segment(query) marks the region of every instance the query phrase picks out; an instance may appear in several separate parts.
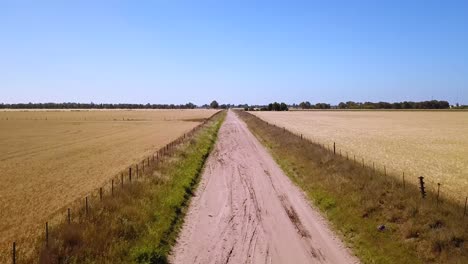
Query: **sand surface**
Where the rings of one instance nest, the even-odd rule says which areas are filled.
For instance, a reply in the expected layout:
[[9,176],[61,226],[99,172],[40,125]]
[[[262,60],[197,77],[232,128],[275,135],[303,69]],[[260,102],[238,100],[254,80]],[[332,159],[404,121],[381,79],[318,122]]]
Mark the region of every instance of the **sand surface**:
[[180,236],[171,257],[171,263],[342,263],[357,263],[358,261],[332,232],[325,221],[314,208],[310,206],[304,195],[281,170],[270,155],[251,133],[246,126],[233,112],[229,111],[225,122],[221,128],[215,148],[207,161],[201,182],[192,201]]

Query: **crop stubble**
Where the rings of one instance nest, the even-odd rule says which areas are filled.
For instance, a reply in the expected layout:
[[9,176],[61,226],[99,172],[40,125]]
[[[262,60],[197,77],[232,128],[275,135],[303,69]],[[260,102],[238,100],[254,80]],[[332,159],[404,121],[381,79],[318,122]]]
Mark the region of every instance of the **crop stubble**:
[[146,110],[130,111],[118,110],[114,111],[0,111],[0,220],[0,244],[2,250],[14,240],[31,240],[37,236],[37,230],[52,215],[66,205],[83,196],[105,183],[109,178],[168,143],[197,125],[201,119],[211,116],[215,112],[211,110]]
[[389,174],[401,176],[403,171],[405,172],[405,180],[415,184],[418,176],[424,176],[428,184],[428,188],[435,189],[438,182],[442,184],[442,193],[460,201],[464,199],[468,185],[468,112],[426,111],[291,111],[287,112],[253,112],[259,117],[270,123],[283,127],[312,139],[328,146],[332,146],[336,142],[337,150],[341,150],[343,155],[348,154],[350,158],[357,157],[357,162],[362,162],[363,157],[367,166],[372,167],[373,161],[377,169],[383,171],[385,166]]

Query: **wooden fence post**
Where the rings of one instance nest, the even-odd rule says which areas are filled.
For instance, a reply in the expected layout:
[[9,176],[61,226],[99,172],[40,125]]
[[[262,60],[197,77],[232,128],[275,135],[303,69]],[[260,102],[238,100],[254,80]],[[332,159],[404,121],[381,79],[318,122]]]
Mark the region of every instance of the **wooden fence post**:
[[67,210],[67,219],[69,225],[71,222],[71,210],[69,207]]
[[404,171],[402,175],[403,181],[403,188],[405,191],[405,173]]
[[333,146],[333,150],[335,156],[336,154],[336,144],[334,141]]
[[45,227],[45,237],[46,247],[48,247],[49,241],[49,229],[48,222],[46,222]]
[[86,196],[85,199],[85,211],[87,217],[88,215],[88,196]]
[[439,204],[440,190],[440,185],[442,184],[438,183],[437,196],[437,207]]
[[465,202],[464,213],[464,217],[466,215],[467,209],[468,197],[466,197]]
[[418,177],[419,179],[420,187],[421,195],[423,199],[426,197],[426,193],[424,183],[424,179],[423,181],[424,177],[422,176]]
[[13,242],[12,255],[12,263],[15,264],[16,264],[16,242]]

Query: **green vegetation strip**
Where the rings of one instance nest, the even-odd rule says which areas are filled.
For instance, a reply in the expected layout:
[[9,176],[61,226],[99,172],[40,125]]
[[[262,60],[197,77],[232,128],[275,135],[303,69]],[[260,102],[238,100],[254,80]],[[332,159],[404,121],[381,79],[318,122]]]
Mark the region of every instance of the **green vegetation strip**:
[[444,199],[437,205],[436,194],[428,193],[426,199],[422,199],[417,186],[407,186],[403,189],[403,184],[393,177],[383,175],[368,167],[334,154],[320,146],[282,129],[271,125],[253,115],[243,111],[237,112],[256,136],[269,150],[280,166],[296,185],[302,188],[315,205],[324,213],[334,227],[363,263],[468,263],[468,217],[463,217],[463,208],[458,204]]
[[175,241],[183,220],[189,201],[198,182],[205,162],[216,140],[217,133],[225,117],[225,112],[215,116],[189,140],[179,146],[171,156],[160,163],[144,179],[125,184],[123,189],[117,187],[113,197],[107,195],[102,202],[95,202],[87,216],[83,210],[73,217],[71,224],[65,223],[52,229],[49,235],[49,243],[46,247],[43,242],[38,245],[38,253],[41,263],[167,263],[170,250]]

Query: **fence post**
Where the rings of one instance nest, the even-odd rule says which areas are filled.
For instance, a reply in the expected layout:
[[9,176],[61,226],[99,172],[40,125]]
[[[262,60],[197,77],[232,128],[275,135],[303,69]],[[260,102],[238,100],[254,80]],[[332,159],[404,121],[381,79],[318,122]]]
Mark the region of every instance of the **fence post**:
[[425,188],[424,183],[424,179],[423,181],[424,177],[423,176],[419,176],[421,177],[417,177],[419,178],[420,188],[421,193],[423,200],[426,196]]
[[403,181],[403,188],[405,191],[405,172],[403,172],[403,177],[402,175]]
[[336,154],[336,144],[334,141],[333,146],[333,150],[335,156]]
[[442,184],[438,183],[437,196],[437,207],[439,204],[440,190],[440,185]]
[[123,188],[124,183],[123,179],[124,181],[123,173],[121,173],[121,187]]
[[100,201],[102,201],[103,194],[102,189],[102,187],[100,187],[99,191]]
[[68,224],[72,223],[71,222],[71,211],[69,207],[67,210],[67,216]]
[[88,215],[88,196],[86,196],[85,199],[85,211],[87,217]]
[[132,173],[132,169],[130,166],[129,171],[129,180],[131,184]]
[[464,212],[464,216],[465,216],[467,211],[467,207],[468,197],[466,197],[465,202]]
[[16,242],[13,242],[12,257],[12,263],[15,264],[16,264]]
[[45,237],[46,247],[48,247],[49,241],[49,231],[48,222],[46,222],[45,227]]

